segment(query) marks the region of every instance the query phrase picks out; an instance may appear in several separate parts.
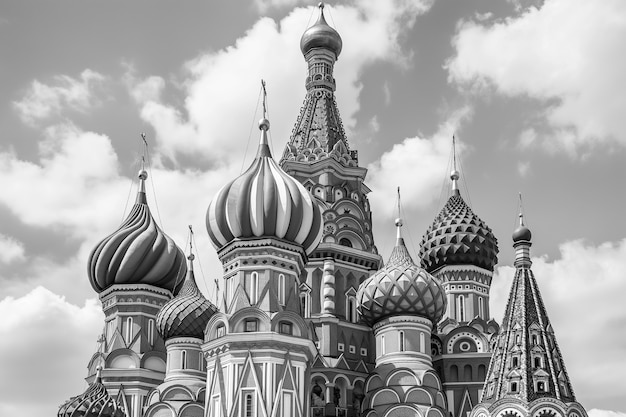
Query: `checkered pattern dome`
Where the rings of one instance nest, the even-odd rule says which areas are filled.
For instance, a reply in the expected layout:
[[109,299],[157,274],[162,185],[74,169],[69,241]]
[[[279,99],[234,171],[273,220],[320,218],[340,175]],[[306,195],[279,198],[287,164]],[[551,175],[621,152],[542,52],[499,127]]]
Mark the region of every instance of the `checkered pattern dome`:
[[446,204],[424,235],[421,243],[420,252],[421,264],[429,273],[447,265],[474,265],[492,271],[497,261],[498,248],[496,239],[491,230],[471,209],[465,202],[457,190],[448,200]]
[[396,315],[416,315],[427,318],[435,324],[440,320],[446,309],[445,291],[437,281],[427,272],[414,263],[404,243],[403,238],[399,238],[387,265],[361,284],[357,296],[358,310],[362,318],[371,325],[386,317]]
[[178,295],[163,306],[157,316],[157,330],[165,340],[175,337],[193,337],[202,339],[204,336],[204,331],[207,324],[212,315],[217,311],[217,307],[205,298],[199,290],[196,284],[192,267],[189,265],[188,274]]

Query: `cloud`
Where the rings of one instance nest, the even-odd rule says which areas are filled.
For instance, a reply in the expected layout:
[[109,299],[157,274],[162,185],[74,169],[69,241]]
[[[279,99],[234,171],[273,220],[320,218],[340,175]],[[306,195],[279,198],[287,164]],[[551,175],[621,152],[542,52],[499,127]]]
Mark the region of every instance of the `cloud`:
[[[69,303],[63,298],[42,287],[38,287],[22,297],[18,298],[7,297],[0,301],[0,316],[4,318],[0,323],[0,382],[0,416],[18,415],[28,417],[55,415],[59,405],[67,399],[84,391],[86,384],[83,379],[86,375],[86,367],[104,322],[104,317],[98,301],[94,299],[87,300],[82,307]],[[62,376],[63,384],[57,383]]]
[[594,409],[596,408],[588,410],[588,416],[591,417],[626,417],[626,413],[614,411],[599,409]]
[[[428,138],[418,136],[405,139],[400,143],[394,145],[392,149],[382,154],[379,159],[368,166],[368,184],[373,191],[370,198],[373,210],[379,219],[390,218],[397,216],[394,202],[396,198],[396,188],[401,186],[402,202],[403,208],[407,210],[425,208],[438,198],[445,172],[449,162],[451,151],[451,140],[454,133],[465,120],[471,116],[471,108],[464,107],[451,114],[449,118],[440,125],[438,130],[432,137]],[[459,143],[459,149],[463,149],[463,144]]]
[[[218,51],[203,54],[184,64],[182,81],[184,100],[182,107],[163,101],[159,93],[165,84],[164,80],[154,76],[131,87],[132,94],[139,103],[141,117],[155,129],[160,152],[175,162],[180,156],[202,157],[218,166],[240,162],[250,134],[251,124],[255,126],[254,114],[262,78],[267,81],[269,116],[272,125],[271,134],[275,155],[279,155],[288,138],[305,94],[304,84],[306,65],[299,48],[299,41],[312,9],[297,8],[278,22],[268,18],[260,18],[234,45]],[[413,26],[416,17],[430,8],[431,1],[417,2],[408,0],[389,2],[369,0],[350,6],[332,7],[333,20],[352,30],[343,32],[338,28],[346,45],[335,67],[338,90],[337,95],[347,131],[353,129],[356,122],[355,115],[360,107],[358,97],[361,90],[360,75],[364,68],[373,62],[383,60],[402,66],[408,63],[408,53],[403,52],[399,45],[400,35]]]
[[543,103],[543,121],[529,123],[547,124],[548,133],[542,135],[540,144],[551,150],[564,150],[572,154],[603,144],[616,143],[626,146],[626,122],[623,116],[626,105],[626,96],[618,92],[626,90],[626,57],[623,53],[623,40],[626,36],[626,3],[619,0],[609,0],[598,3],[581,0],[546,0],[542,7],[528,7],[521,15],[491,24],[474,21],[461,22],[453,42],[456,53],[447,63],[450,81],[479,91],[486,87],[492,87],[505,96],[530,97]]
[[9,264],[16,261],[21,261],[25,259],[24,252],[24,248],[23,243],[10,236],[5,235],[0,232],[0,264]]
[[[564,358],[568,373],[579,401],[583,404],[601,404],[604,408],[623,409],[623,385],[621,377],[626,371],[626,363],[623,359],[626,352],[626,334],[618,329],[626,327],[626,311],[623,307],[623,297],[626,292],[626,281],[623,276],[626,269],[626,239],[616,242],[606,242],[596,246],[578,240],[562,243],[559,248],[561,257],[550,261],[546,256],[534,257],[532,267]],[[503,320],[504,310],[514,271],[511,266],[498,267],[492,284],[491,299],[492,316],[499,321]],[[596,356],[601,344],[602,359],[593,361],[593,366],[583,366]],[[597,390],[597,382],[602,381],[603,390]]]
[[54,85],[47,85],[35,79],[23,98],[19,101],[13,103],[22,121],[28,124],[32,124],[60,113],[66,108],[81,112],[85,112],[93,107],[97,102],[94,96],[94,90],[101,85],[105,77],[97,72],[87,69],[80,74],[80,78],[76,79],[66,75],[54,76]]

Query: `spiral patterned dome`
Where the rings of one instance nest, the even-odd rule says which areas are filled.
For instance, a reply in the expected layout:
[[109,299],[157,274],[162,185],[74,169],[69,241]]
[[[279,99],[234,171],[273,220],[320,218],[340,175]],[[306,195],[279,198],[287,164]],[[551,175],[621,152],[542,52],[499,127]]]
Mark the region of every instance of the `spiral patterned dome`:
[[459,192],[456,188],[453,194],[422,238],[420,250],[421,265],[429,272],[433,272],[443,266],[450,265],[472,265],[492,271],[497,261],[498,247],[496,238],[489,227],[475,214],[462,198]]
[[101,376],[101,369],[98,368],[95,381],[91,384],[83,394],[72,398],[62,405],[59,410],[57,416],[60,417],[127,417],[121,404],[110,396],[102,383]]
[[157,330],[165,340],[175,337],[186,337],[203,338],[205,328],[209,320],[217,310],[217,307],[205,298],[196,285],[193,267],[193,263],[194,255],[192,254],[188,257],[189,261],[188,272],[183,284],[177,296],[165,304],[160,310],[157,316],[156,321]]
[[395,315],[415,315],[427,318],[435,325],[445,313],[447,303],[444,290],[438,282],[426,271],[414,263],[405,245],[402,237],[398,236],[397,243],[393,250],[389,260],[384,267],[361,284],[357,294],[357,307],[361,316],[368,324],[372,325],[384,318]]
[[270,122],[263,118],[259,124],[261,131],[261,139],[257,155],[251,166],[242,175],[225,185],[217,194],[209,205],[206,218],[206,226],[213,245],[218,250],[236,239],[251,239],[263,237],[276,237],[302,246],[308,256],[319,244],[323,232],[322,209],[316,199],[296,180],[283,171],[273,159],[268,145],[267,136]]
[[99,293],[116,284],[147,284],[169,290],[175,293],[182,284],[182,278],[186,271],[185,258],[181,249],[159,228],[151,214],[147,204],[144,181],[147,177],[146,171],[140,171],[140,189],[135,203],[129,215],[120,227],[113,233],[104,239],[94,248],[89,257],[88,272],[90,282],[95,291]]
[[304,33],[301,39],[300,45],[302,53],[306,55],[308,51],[314,48],[323,48],[328,49],[334,52],[336,59],[342,51],[342,40],[338,32],[327,24],[323,13],[324,3],[319,4],[320,12],[319,17],[316,23],[307,29]]

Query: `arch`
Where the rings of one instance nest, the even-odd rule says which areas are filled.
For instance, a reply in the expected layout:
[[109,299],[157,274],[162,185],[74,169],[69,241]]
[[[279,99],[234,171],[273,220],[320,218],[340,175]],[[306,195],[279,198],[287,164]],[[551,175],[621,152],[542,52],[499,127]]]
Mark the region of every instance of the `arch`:
[[463,380],[466,381],[472,381],[473,373],[472,366],[468,364],[467,363],[464,367],[463,374]]
[[401,404],[391,408],[385,413],[383,417],[422,417],[418,409],[412,406],[404,404]]
[[413,387],[407,391],[404,402],[407,403],[413,403],[423,405],[427,405],[431,406],[435,404],[434,403],[432,396],[424,389],[420,387]]
[[455,382],[459,380],[459,377],[458,366],[453,364],[454,365],[451,365],[449,369],[450,369],[449,374],[449,379],[451,382]]
[[343,375],[339,374],[333,380],[334,386],[335,384],[335,389],[333,401],[340,407],[346,407],[347,401],[348,388],[350,384],[349,380]]
[[482,364],[481,363],[478,367],[478,380],[480,381],[484,381],[486,377],[486,366]]
[[438,409],[434,408],[430,408],[426,414],[426,417],[444,417],[442,412]]
[[426,371],[422,378],[422,384],[420,385],[435,388],[438,390],[442,389],[440,381],[437,375],[432,371]]
[[231,316],[229,329],[231,333],[244,333],[244,323],[246,319],[257,319],[259,323],[257,332],[266,332],[271,331],[271,321],[268,315],[257,307],[247,307],[240,310]]
[[175,385],[167,388],[161,393],[161,401],[194,401],[194,396],[190,389],[185,386],[179,385]]
[[421,385],[419,380],[416,375],[412,372],[408,370],[404,369],[398,369],[391,372],[388,377],[385,384],[387,386],[416,386]]
[[203,417],[204,415],[204,408],[198,404],[186,404],[180,409],[179,413],[179,417]]
[[207,324],[204,333],[205,341],[213,340],[217,338],[217,329],[220,325],[224,325],[224,333],[227,334],[229,333],[229,322],[228,318],[225,314],[220,312],[216,312],[210,319]]
[[284,305],[285,305],[286,297],[286,282],[285,275],[281,273],[278,277],[278,300],[279,304]]
[[288,322],[292,324],[293,332],[293,336],[302,337],[309,337],[309,328],[306,323],[301,316],[291,311],[283,311],[275,314],[271,321],[271,331],[278,333],[280,333],[280,322]]
[[159,372],[166,372],[166,363],[164,359],[160,353],[154,352],[155,353],[150,352],[150,353],[144,355],[141,359],[141,368],[153,370]]
[[123,369],[136,368],[140,367],[140,360],[137,354],[133,351],[129,349],[119,349],[114,351],[107,357],[106,362],[106,368],[114,368]]
[[446,402],[444,397],[442,393],[441,392],[437,392],[436,395],[435,402],[437,406],[443,408],[441,409],[446,409]]
[[162,403],[158,403],[151,406],[146,410],[145,417],[175,417],[176,413],[174,409],[170,405]]
[[370,405],[372,407],[391,404],[396,404],[400,403],[400,399],[397,393],[393,389],[389,388],[383,388],[375,393],[372,397]]
[[380,388],[384,386],[384,384],[382,378],[377,374],[372,374],[366,381],[366,389],[365,391],[369,393]]
[[466,313],[465,298],[463,294],[457,296],[457,317],[456,317],[458,322],[465,322],[466,320]]

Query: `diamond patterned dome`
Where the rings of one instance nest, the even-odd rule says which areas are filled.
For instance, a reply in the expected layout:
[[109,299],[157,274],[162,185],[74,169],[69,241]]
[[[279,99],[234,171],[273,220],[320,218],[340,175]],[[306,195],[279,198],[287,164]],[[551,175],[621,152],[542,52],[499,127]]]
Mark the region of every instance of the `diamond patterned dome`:
[[188,337],[203,338],[206,325],[213,314],[217,311],[217,307],[214,305],[203,296],[196,284],[192,265],[193,255],[190,255],[189,270],[182,287],[177,296],[164,305],[158,313],[156,322],[158,331],[164,339],[187,336]]
[[397,243],[386,266],[362,283],[357,294],[358,309],[362,318],[371,325],[386,317],[394,315],[418,315],[429,319],[436,324],[444,314],[446,307],[445,292],[439,283],[427,272],[414,263],[404,243],[403,238],[399,238]]
[[449,198],[446,204],[422,238],[420,250],[421,264],[428,272],[432,272],[445,265],[474,265],[492,271],[497,261],[498,248],[497,241],[490,228],[475,214],[462,198],[459,192],[455,190],[454,194]]

